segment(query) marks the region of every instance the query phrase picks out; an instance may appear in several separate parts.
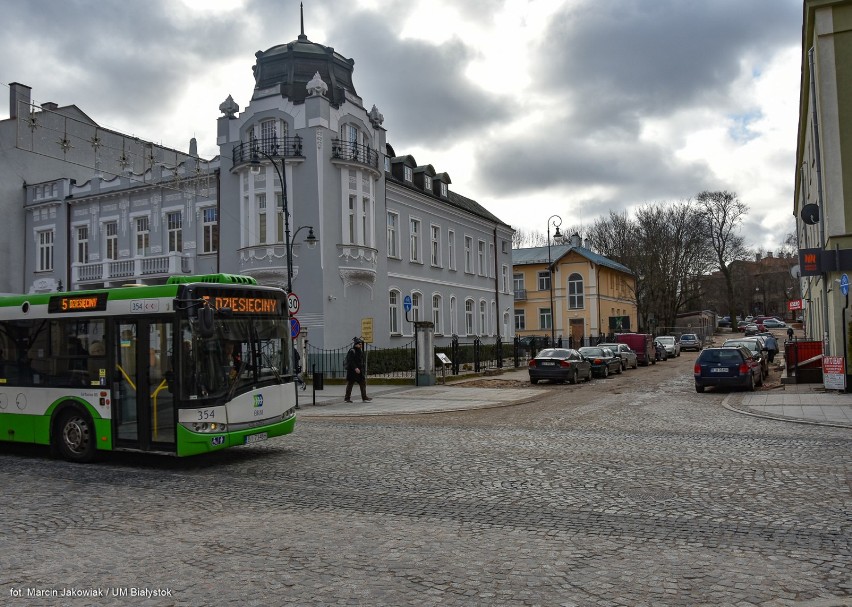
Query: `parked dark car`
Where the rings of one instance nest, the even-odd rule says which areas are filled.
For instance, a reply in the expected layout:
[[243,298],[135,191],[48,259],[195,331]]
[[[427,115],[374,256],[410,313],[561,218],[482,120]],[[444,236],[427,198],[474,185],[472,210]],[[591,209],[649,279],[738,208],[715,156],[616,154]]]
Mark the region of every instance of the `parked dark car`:
[[697,334],[686,333],[680,336],[680,346],[682,351],[692,350],[699,351],[702,349],[701,345],[701,341]]
[[546,379],[556,383],[562,383],[566,381],[576,384],[580,378],[589,381],[592,377],[592,370],[590,361],[586,360],[577,350],[560,348],[548,348],[540,351],[537,356],[529,361],[528,367],[531,384],[535,384],[540,380]]
[[766,348],[765,343],[761,337],[757,336],[726,340],[722,345],[725,346],[741,346],[746,347],[761,364],[762,374],[762,378],[768,377],[769,373],[768,352]]
[[593,375],[605,378],[611,373],[621,374],[622,370],[620,358],[615,355],[611,349],[598,346],[583,347],[578,350],[580,354],[590,362]]
[[655,353],[655,359],[658,361],[666,361],[668,358],[668,354],[664,345],[655,339],[653,343],[654,343]]
[[738,387],[753,391],[757,385],[762,385],[763,379],[761,364],[752,354],[750,350],[743,346],[724,347],[705,348],[699,355],[694,365],[694,378],[696,392],[703,393],[706,387]]
[[597,346],[611,349],[615,355],[620,358],[622,371],[626,370],[628,367],[634,369],[638,367],[638,358],[636,353],[625,343],[602,343]]

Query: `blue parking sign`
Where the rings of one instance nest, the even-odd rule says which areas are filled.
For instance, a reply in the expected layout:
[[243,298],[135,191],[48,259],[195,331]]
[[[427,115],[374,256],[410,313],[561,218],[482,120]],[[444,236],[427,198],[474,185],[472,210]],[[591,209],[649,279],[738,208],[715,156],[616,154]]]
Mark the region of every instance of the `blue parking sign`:
[[404,298],[403,302],[404,310],[407,312],[411,311],[413,306],[412,301],[412,299],[410,295],[406,295]]

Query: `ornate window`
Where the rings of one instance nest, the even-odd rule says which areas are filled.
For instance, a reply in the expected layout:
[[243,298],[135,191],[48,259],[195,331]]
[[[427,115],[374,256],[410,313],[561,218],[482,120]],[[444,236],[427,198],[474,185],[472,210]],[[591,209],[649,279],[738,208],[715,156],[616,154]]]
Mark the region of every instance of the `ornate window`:
[[431,228],[431,265],[435,267],[441,267],[441,241],[440,243],[441,231],[440,226],[432,225]]
[[465,299],[465,325],[466,335],[475,335],[474,320],[474,299]]
[[434,325],[434,334],[439,335],[443,334],[442,321],[442,299],[440,295],[436,294],[432,298],[432,321]]
[[568,305],[569,309],[582,309],[584,306],[584,295],[583,276],[577,273],[572,273],[568,279]]
[[399,300],[400,296],[399,291],[391,290],[389,293],[389,330],[391,334],[399,334]]
[[420,243],[421,223],[419,219],[410,218],[410,261],[419,263],[422,262],[420,251]]
[[218,241],[219,231],[217,211],[216,207],[202,209],[203,235],[202,253],[211,253],[218,251]]
[[37,271],[46,271],[53,270],[54,264],[54,230],[45,230],[37,233],[38,251]]
[[167,214],[168,244],[168,252],[182,252],[182,214],[179,210],[178,212],[171,212]]
[[118,239],[117,222],[111,221],[104,224],[106,239],[106,251],[105,249],[106,259],[115,260],[118,258]]
[[136,256],[145,256],[149,254],[150,250],[150,243],[149,220],[148,216],[136,217],[135,228],[136,226]]
[[88,226],[79,226],[76,230],[77,249],[76,250],[76,261],[80,263],[88,263],[89,259],[89,240],[88,235],[89,233]]
[[388,257],[399,258],[399,216],[397,213],[389,212],[387,214],[387,253]]

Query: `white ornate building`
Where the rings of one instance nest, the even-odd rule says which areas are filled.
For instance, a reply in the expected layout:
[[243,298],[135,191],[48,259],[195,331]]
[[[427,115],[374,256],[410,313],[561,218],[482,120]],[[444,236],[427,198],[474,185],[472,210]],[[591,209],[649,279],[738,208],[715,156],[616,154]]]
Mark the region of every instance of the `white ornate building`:
[[[5,291],[78,289],[135,282],[162,283],[170,274],[221,272],[248,274],[264,284],[288,287],[288,260],[292,289],[302,301],[297,316],[308,339],[316,347],[341,348],[371,323],[375,345],[400,345],[411,340],[414,319],[434,321],[437,344],[454,335],[491,337],[512,335],[511,228],[474,201],[450,190],[450,177],[407,156],[397,156],[387,143],[382,115],[374,105],[369,111],[352,83],[353,62],[328,47],[309,41],[303,32],[294,41],[256,53],[255,86],[243,111],[231,95],[221,104],[217,132],[220,155],[212,160],[199,159],[192,146],[185,154],[101,128],[76,107],[32,109],[27,86],[13,85],[11,120],[0,122],[0,141],[21,162],[34,165],[23,179],[0,162],[0,173],[15,176],[0,191],[0,205],[22,215],[16,229],[27,237],[20,251],[22,275],[0,286]],[[310,233],[319,241],[313,250],[303,242]],[[67,148],[57,143],[70,125]],[[406,315],[405,302],[409,296],[412,310]]]

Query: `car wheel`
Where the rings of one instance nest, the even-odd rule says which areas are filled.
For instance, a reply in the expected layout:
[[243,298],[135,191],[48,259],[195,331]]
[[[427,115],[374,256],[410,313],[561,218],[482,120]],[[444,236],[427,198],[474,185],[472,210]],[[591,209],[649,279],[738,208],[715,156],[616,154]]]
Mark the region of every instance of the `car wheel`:
[[530,383],[532,384],[536,384],[538,383],[538,379],[536,378],[530,378]]
[[696,393],[702,393],[705,391],[705,387],[697,384],[695,386]]
[[754,375],[750,373],[749,378],[747,385],[747,390],[752,392],[755,391],[755,386]]
[[633,369],[637,369],[638,367],[638,359],[637,359],[632,366]]
[[764,377],[761,375],[757,384],[759,386],[763,386],[764,384]]
[[570,383],[573,384],[577,384],[578,382],[578,371],[575,369],[570,379]]
[[609,375],[609,368],[608,366],[604,366],[602,372],[602,376],[603,378],[607,378]]
[[620,365],[617,367],[616,374],[621,374],[623,371],[622,365]]
[[590,369],[585,379],[586,383],[591,382],[592,378],[592,374],[591,369]]

